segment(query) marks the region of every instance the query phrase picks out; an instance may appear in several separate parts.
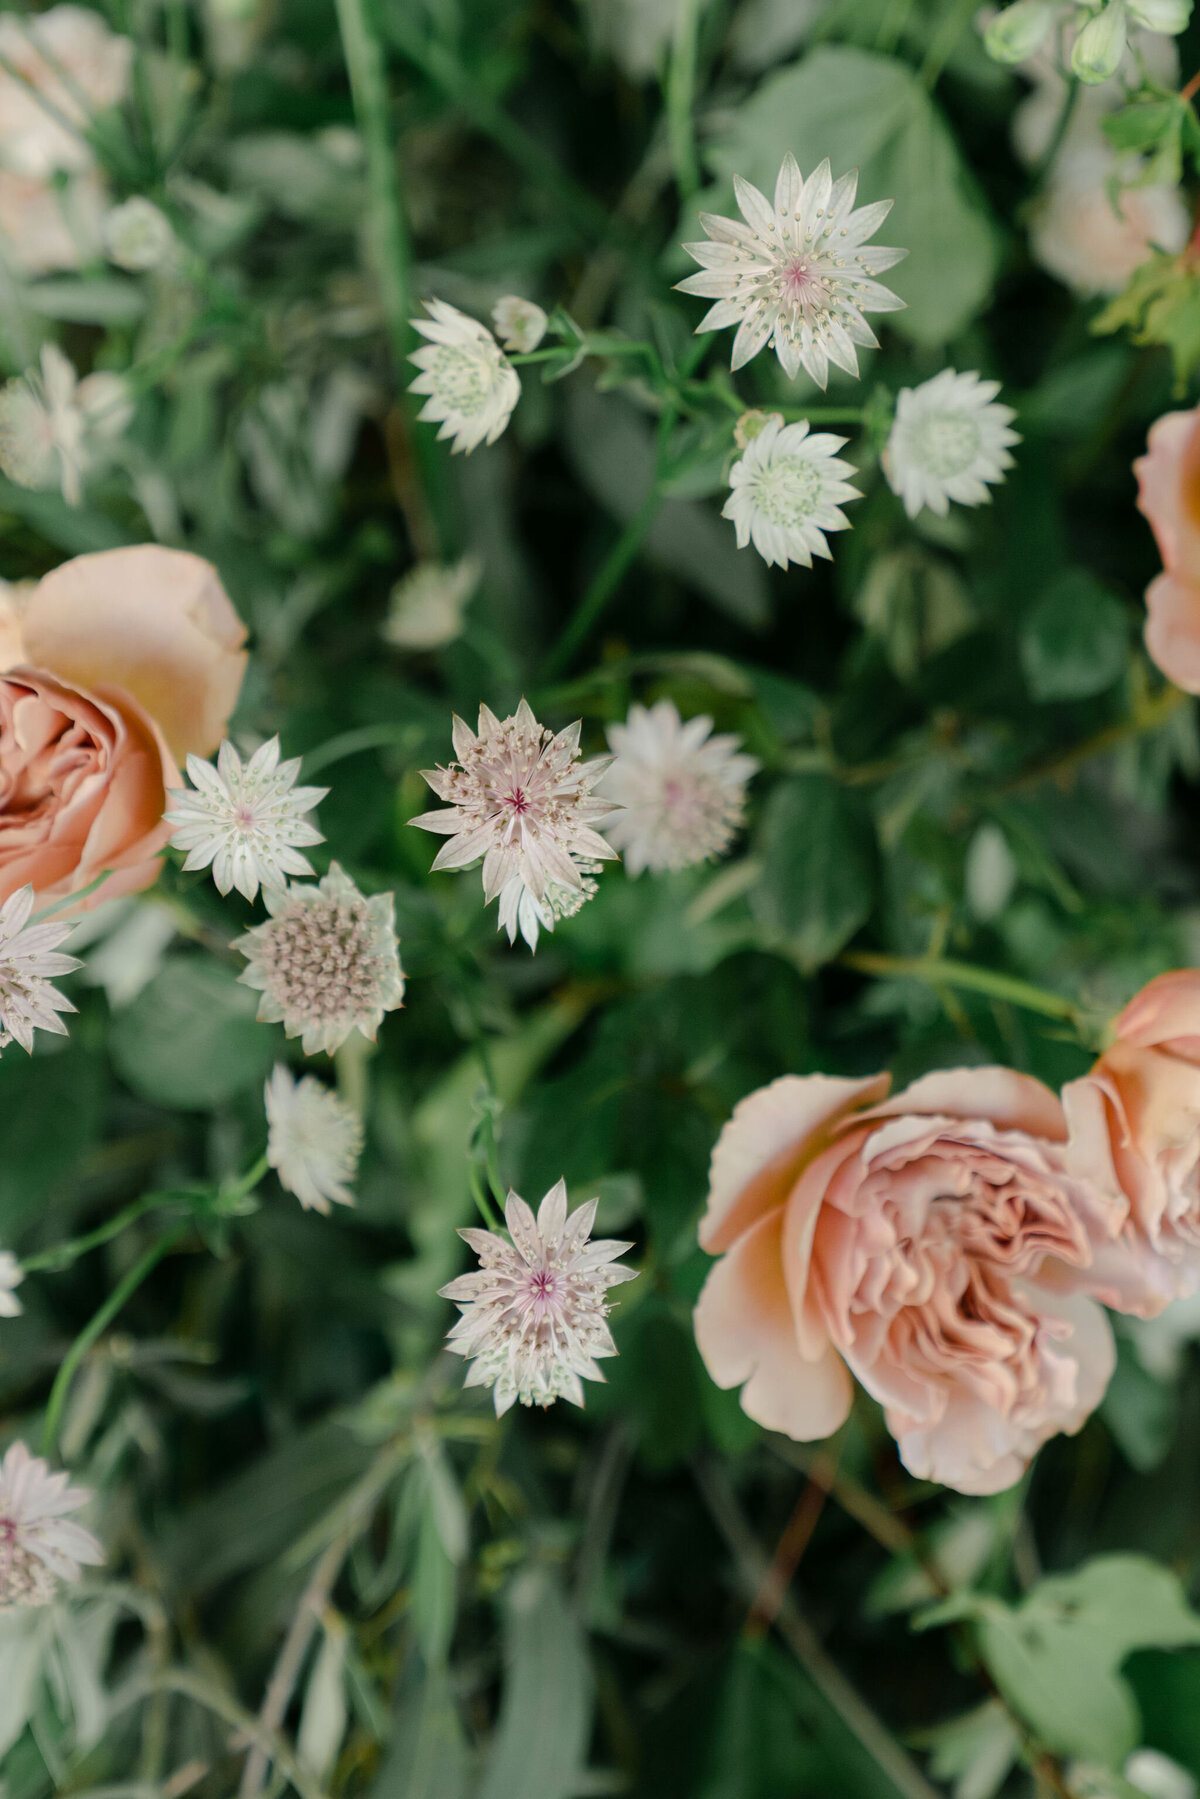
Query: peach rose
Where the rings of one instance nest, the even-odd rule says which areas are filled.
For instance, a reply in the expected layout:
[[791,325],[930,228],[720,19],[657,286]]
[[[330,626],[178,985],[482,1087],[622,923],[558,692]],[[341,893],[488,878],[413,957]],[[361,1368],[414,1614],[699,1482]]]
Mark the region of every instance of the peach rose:
[[786,1076],[740,1102],[716,1145],[701,1244],[721,1259],[710,1273],[694,1313],[698,1347],[718,1386],[742,1385],[742,1409],[764,1425],[802,1440],[825,1437],[846,1419],[852,1400],[852,1373],[882,1406],[909,1471],[968,1493],[991,1493],[1012,1484],[1047,1437],[1078,1430],[1105,1391],[1115,1360],[1106,1314],[1077,1287],[1113,1226],[1101,1202],[1065,1165],[1066,1124],[1058,1100],[1036,1080],[999,1068],[967,1068],[931,1074],[889,1100],[887,1075],[860,1080]]
[[1063,1089],[1063,1102],[1071,1132],[1070,1158],[1076,1172],[1127,1213],[1119,1242],[1099,1252],[1093,1274],[1094,1289],[1109,1305],[1144,1316],[1155,1316],[1172,1298],[1189,1296],[1200,1290],[1200,970],[1182,970],[1162,975],[1146,986],[1115,1020],[1116,1039],[1086,1076]]
[[236,701],[246,664],[245,631],[212,565],[195,555],[154,545],[140,545],[76,557],[45,576],[27,603],[23,624],[25,659],[85,688],[100,682],[125,688],[156,720],[176,760],[190,753],[209,756],[219,745]]
[[33,587],[0,589],[0,901],[28,882],[42,901],[78,893],[108,867],[113,874],[84,904],[139,890],[154,880],[170,828],[163,822],[167,788],[181,784],[175,761],[191,750],[208,754],[221,740],[242,679],[245,633],[212,567],[196,556],[148,545],[84,556],[62,565]]
[[1150,656],[1173,683],[1187,692],[1200,693],[1200,409],[1163,415],[1149,430],[1147,454],[1133,463],[1139,486],[1138,505],[1151,524],[1164,563],[1164,572],[1152,581],[1145,594],[1148,611],[1144,637]]

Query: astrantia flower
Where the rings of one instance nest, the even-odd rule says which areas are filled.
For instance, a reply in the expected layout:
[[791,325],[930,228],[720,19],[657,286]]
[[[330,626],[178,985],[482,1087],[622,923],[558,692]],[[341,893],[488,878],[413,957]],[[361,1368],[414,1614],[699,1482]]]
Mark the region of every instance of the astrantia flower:
[[508,295],[500,298],[494,305],[492,315],[495,331],[506,350],[521,353],[529,353],[535,350],[542,339],[548,326],[547,313],[535,303],[518,296]]
[[451,837],[433,862],[433,869],[461,869],[483,857],[484,898],[491,901],[515,876],[538,901],[543,898],[548,881],[578,891],[582,879],[576,861],[615,859],[616,852],[591,826],[614,810],[613,803],[593,797],[592,790],[610,764],[609,756],[580,762],[578,721],[555,736],[540,724],[523,698],[517,712],[501,722],[485,705],[480,708],[477,735],[458,716],[453,719],[453,743],[458,761],[422,775],[436,794],[450,803],[450,810],[432,810],[411,819],[410,824]]
[[72,363],[53,343],[41,349],[40,372],[32,370],[0,387],[0,469],[17,484],[34,490],[58,486],[69,505],[80,504],[84,477],[102,453],[106,442],[122,434],[134,411],[124,381],[115,374],[99,372],[78,380]]
[[429,396],[418,417],[422,420],[440,422],[439,438],[453,437],[453,452],[471,451],[482,442],[493,443],[506,427],[521,392],[516,372],[488,329],[440,299],[427,301],[428,320],[412,320],[413,327],[431,341],[410,356],[421,372],[411,385],[411,391]]
[[264,889],[264,901],[271,916],[235,942],[250,964],[238,979],[261,993],[257,1017],[263,1022],[282,1022],[288,1037],[300,1036],[305,1054],[333,1053],[355,1029],[373,1042],[384,1013],[401,1006],[404,988],[394,927],[394,901],[391,892],[366,898],[335,861],[319,884]]
[[118,266],[131,272],[144,272],[159,266],[167,256],[174,242],[174,236],[170,223],[158,207],[144,196],[134,196],[107,213],[103,226],[104,247],[109,259]]
[[914,517],[925,507],[944,517],[951,501],[974,506],[990,499],[986,484],[1000,482],[1014,460],[1007,447],[1021,440],[1009,427],[1015,410],[995,400],[1000,384],[983,380],[974,372],[961,374],[947,369],[915,389],[901,389],[883,463],[890,487],[902,499],[909,517]]
[[82,965],[76,957],[60,953],[56,947],[69,935],[73,926],[50,923],[28,924],[34,901],[34,888],[28,884],[10,896],[0,908],[0,1050],[14,1040],[31,1053],[35,1028],[66,1036],[67,1030],[58,1014],[76,1009],[50,982]]
[[393,587],[382,635],[388,643],[405,650],[432,650],[453,641],[462,631],[464,609],[479,583],[483,565],[476,555],[467,555],[451,565],[432,562],[418,564]]
[[91,1533],[65,1516],[90,1502],[90,1494],[84,1489],[68,1487],[66,1473],[51,1474],[45,1460],[32,1457],[23,1442],[12,1443],[0,1466],[0,1612],[23,1606],[40,1606],[52,1600],[61,1581],[77,1581],[82,1565],[99,1565],[104,1561],[103,1549]]
[[599,890],[595,878],[602,866],[598,861],[583,860],[577,863],[581,884],[574,888],[548,880],[541,901],[535,898],[519,877],[514,877],[505,884],[499,896],[498,929],[506,930],[510,944],[514,943],[518,930],[532,951],[536,951],[540,930],[552,933],[558,920],[574,917]]
[[356,1202],[348,1184],[355,1178],[362,1141],[362,1128],[356,1112],[334,1092],[309,1075],[296,1082],[286,1067],[277,1063],[265,1085],[265,1107],[269,1130],[267,1155],[270,1166],[275,1169],[282,1185],[297,1197],[303,1207],[329,1214],[331,1202],[350,1206]]
[[566,1185],[561,1179],[543,1198],[536,1218],[524,1200],[510,1191],[505,1215],[511,1243],[495,1233],[468,1228],[458,1232],[478,1255],[482,1267],[451,1282],[439,1292],[458,1303],[461,1317],[449,1334],[449,1349],[473,1361],[464,1385],[491,1385],[498,1417],[516,1402],[547,1407],[561,1397],[583,1406],[582,1378],[604,1380],[595,1359],[617,1354],[607,1323],[606,1288],[636,1278],[637,1271],[615,1262],[632,1244],[612,1240],[588,1241],[598,1203],[594,1199],[568,1215]]
[[858,471],[835,454],[848,440],[828,433],[811,434],[807,420],[784,426],[779,414],[772,415],[730,470],[731,493],[721,515],[734,521],[739,548],[751,543],[768,564],[786,567],[790,561],[811,568],[813,555],[830,558],[825,532],[850,528],[839,503],[862,495],[844,479]]
[[854,210],[857,170],[833,182],[828,158],[805,181],[790,151],[776,181],[774,208],[754,185],[735,174],[735,195],[745,223],[710,214],[699,215],[711,242],[683,245],[703,269],[678,284],[680,291],[716,300],[696,331],[711,331],[737,324],[731,367],[737,371],[771,341],[787,374],[794,378],[802,365],[820,388],[826,388],[830,362],[852,375],[858,375],[857,346],[876,347],[877,341],[862,314],[904,309],[905,303],[873,277],[901,261],[907,250],[865,245],[892,208],[890,199]]
[[625,808],[609,829],[631,875],[681,869],[716,857],[727,849],[744,816],[746,783],[760,766],[755,758],[740,752],[741,738],[730,734],[711,736],[713,719],[701,715],[683,723],[673,702],[663,698],[650,708],[632,704],[624,724],[609,726],[607,735],[616,758],[603,783],[602,792]]
[[278,737],[262,744],[246,764],[229,740],[221,744],[216,767],[193,754],[187,757],[187,772],[194,789],[172,789],[169,796],[175,803],[164,817],[175,827],[170,840],[176,848],[187,851],[186,871],[212,866],[214,883],[223,895],[235,888],[252,901],[261,886],[282,886],[289,875],[313,874],[312,866],[297,846],[311,846],[325,839],[304,816],[328,794],[328,788],[295,786],[302,760],[279,761]]
[[21,1303],[16,1297],[15,1290],[21,1283],[24,1277],[20,1262],[9,1252],[0,1250],[0,1317],[12,1318],[20,1315],[23,1309]]

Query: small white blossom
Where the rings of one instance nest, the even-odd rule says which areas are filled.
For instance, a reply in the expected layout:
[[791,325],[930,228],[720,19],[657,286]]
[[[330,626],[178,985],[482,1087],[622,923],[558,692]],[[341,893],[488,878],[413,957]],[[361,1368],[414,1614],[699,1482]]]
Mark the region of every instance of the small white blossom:
[[41,1606],[53,1599],[61,1581],[74,1582],[79,1576],[82,1565],[99,1565],[104,1561],[103,1549],[91,1533],[65,1516],[89,1503],[91,1495],[84,1489],[68,1487],[66,1473],[51,1474],[46,1461],[31,1456],[24,1443],[13,1442],[0,1465],[0,1612],[23,1606]]
[[499,895],[498,928],[506,930],[510,944],[514,943],[518,930],[532,951],[536,952],[540,930],[552,933],[558,921],[574,917],[598,891],[598,884],[594,878],[603,865],[597,861],[583,860],[576,863],[580,877],[580,885],[574,888],[549,880],[540,901],[535,898],[518,876],[506,882]]
[[612,802],[597,799],[591,792],[609,765],[610,756],[580,762],[578,721],[555,736],[538,722],[524,698],[515,714],[500,722],[486,705],[480,708],[477,735],[457,715],[453,721],[453,745],[458,761],[422,774],[433,791],[450,805],[448,810],[432,810],[411,819],[410,824],[450,837],[432,865],[434,869],[461,869],[483,858],[484,897],[490,902],[515,876],[537,901],[543,898],[548,881],[578,891],[582,883],[577,861],[615,859],[616,852],[592,826],[613,811]]
[[348,1184],[354,1180],[362,1143],[362,1128],[356,1112],[337,1094],[309,1075],[296,1081],[285,1066],[277,1063],[266,1083],[264,1098],[269,1129],[267,1155],[270,1166],[275,1169],[283,1186],[298,1198],[303,1208],[329,1214],[332,1202],[349,1206],[356,1202]]
[[533,352],[541,342],[549,322],[546,312],[535,303],[514,294],[500,297],[494,305],[492,315],[495,332],[506,350],[525,354]]
[[623,808],[609,830],[615,847],[621,850],[629,875],[682,869],[711,859],[725,852],[744,818],[746,785],[760,765],[755,758],[741,752],[741,738],[731,734],[712,735],[712,718],[698,715],[684,723],[674,703],[664,698],[649,709],[634,703],[624,723],[608,727],[608,739],[616,758],[600,790]]
[[171,843],[187,853],[184,869],[191,871],[212,865],[214,883],[223,895],[235,888],[248,899],[254,900],[261,886],[282,886],[289,875],[313,874],[313,868],[298,846],[311,846],[325,840],[305,816],[329,793],[327,788],[295,786],[302,759],[280,762],[277,736],[260,746],[246,764],[229,741],[221,743],[216,767],[196,755],[188,755],[186,766],[193,788],[171,790],[168,797],[175,803],[164,817],[173,827]]
[[71,933],[71,924],[27,923],[33,910],[34,889],[28,884],[10,896],[0,908],[0,1050],[14,1040],[31,1054],[35,1028],[65,1036],[68,1031],[58,1014],[74,1012],[76,1008],[50,982],[82,965],[77,958],[59,952],[57,946]]
[[730,470],[731,492],[721,515],[734,521],[738,546],[744,549],[750,542],[768,564],[786,567],[790,561],[811,568],[813,556],[831,557],[825,532],[850,528],[839,503],[862,496],[844,477],[856,474],[856,468],[836,455],[848,440],[828,433],[811,434],[807,420],[784,426],[779,414],[772,415]]
[[167,256],[174,242],[174,236],[170,223],[160,209],[144,196],[135,196],[109,211],[103,223],[103,240],[108,259],[119,267],[131,272],[144,272],[158,267]]
[[42,346],[39,371],[32,369],[0,387],[0,469],[19,486],[42,490],[58,486],[68,504],[76,507],[82,498],[83,482],[92,465],[102,458],[107,444],[122,434],[134,413],[126,384],[119,375],[100,371],[78,380],[73,365],[55,344]]
[[990,499],[986,484],[1000,482],[1014,460],[1007,447],[1021,440],[1009,427],[1015,410],[995,400],[1000,384],[980,379],[977,373],[945,370],[916,389],[904,389],[898,394],[895,417],[882,462],[892,490],[902,499],[909,517],[915,517],[925,507],[944,517],[952,500],[972,507]]
[[381,632],[388,643],[405,650],[433,650],[457,639],[462,630],[465,607],[477,588],[482,571],[482,563],[477,556],[467,555],[453,564],[421,563],[407,573],[392,589],[387,617]]
[[1110,0],[1082,26],[1071,51],[1071,69],[1082,82],[1090,85],[1102,83],[1115,74],[1126,52],[1128,23],[1125,0]]
[[429,319],[411,321],[414,328],[431,341],[410,356],[421,372],[411,384],[411,392],[428,396],[418,418],[440,423],[438,438],[453,438],[453,452],[472,451],[482,442],[493,443],[505,429],[521,391],[517,374],[488,329],[444,301],[433,299],[426,303]]
[[858,375],[857,347],[876,347],[877,340],[862,314],[903,309],[905,303],[873,277],[902,260],[906,250],[865,244],[890,211],[890,199],[855,210],[857,170],[833,181],[828,158],[805,180],[789,151],[777,178],[774,207],[754,185],[735,174],[735,195],[745,223],[710,214],[699,215],[711,242],[683,245],[703,269],[677,285],[681,291],[716,301],[696,330],[702,333],[737,324],[731,367],[737,371],[771,341],[785,372],[793,378],[802,365],[817,385],[826,388],[830,362],[852,375]]
[[8,1251],[0,1251],[0,1317],[12,1318],[20,1315],[23,1309],[21,1302],[17,1299],[15,1290],[25,1278],[20,1262]]
[[543,1198],[537,1216],[515,1192],[509,1194],[505,1216],[511,1243],[494,1232],[464,1228],[459,1233],[479,1257],[480,1269],[457,1278],[439,1291],[458,1304],[461,1316],[449,1334],[449,1349],[473,1362],[464,1385],[491,1385],[498,1417],[516,1402],[545,1408],[561,1397],[583,1406],[582,1378],[603,1381],[596,1359],[617,1354],[607,1323],[606,1288],[636,1278],[637,1271],[615,1262],[632,1244],[610,1240],[588,1241],[598,1202],[594,1199],[568,1215],[566,1185],[561,1179]]
[[269,918],[235,942],[249,963],[238,979],[261,993],[257,1016],[263,1022],[283,1022],[286,1036],[300,1036],[305,1054],[332,1053],[356,1030],[373,1042],[384,1014],[402,1005],[404,984],[394,927],[394,897],[390,892],[366,898],[335,861],[319,884],[263,889]]

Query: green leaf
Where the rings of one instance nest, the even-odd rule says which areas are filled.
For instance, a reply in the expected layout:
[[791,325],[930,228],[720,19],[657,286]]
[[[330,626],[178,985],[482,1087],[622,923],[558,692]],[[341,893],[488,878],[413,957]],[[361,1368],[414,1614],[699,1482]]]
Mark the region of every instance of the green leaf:
[[1097,1557],[1073,1574],[1044,1579],[1016,1609],[992,1599],[962,1597],[960,1613],[975,1616],[980,1652],[1002,1694],[1048,1748],[1117,1769],[1139,1740],[1141,1725],[1133,1692],[1118,1670],[1127,1655],[1137,1648],[1165,1648],[1200,1643],[1200,1618],[1189,1608],[1175,1574],[1137,1554]]
[[403,1694],[385,1761],[371,1789],[371,1799],[466,1799],[470,1767],[467,1745],[448,1678],[442,1669],[430,1668],[413,1681]]
[[888,57],[848,46],[826,45],[767,80],[733,117],[725,135],[716,139],[709,153],[710,164],[723,178],[738,173],[771,195],[782,158],[790,148],[806,174],[828,155],[835,177],[858,166],[862,203],[895,196],[895,206],[879,236],[881,242],[907,247],[910,257],[884,279],[907,303],[908,311],[887,316],[888,327],[918,343],[938,347],[961,332],[987,301],[997,265],[996,236],[940,112],[911,69]]
[[24,289],[23,300],[32,311],[42,316],[65,322],[113,326],[128,325],[140,318],[145,310],[145,298],[138,284],[115,277],[84,280],[55,279],[38,282]]
[[569,1799],[577,1792],[588,1746],[592,1705],[591,1678],[584,1635],[554,1576],[539,1567],[519,1576],[509,1595],[505,1633],[506,1677],[498,1725],[477,1799]]
[[216,962],[189,956],[173,956],[136,999],[113,1023],[110,1040],[114,1063],[125,1082],[142,1097],[165,1107],[200,1110],[225,1102],[263,1080],[279,1051],[279,1032],[256,1022],[257,997]]
[[1033,699],[1044,702],[1083,699],[1108,690],[1125,671],[1129,641],[1129,618],[1121,602],[1084,570],[1070,570],[1059,578],[1045,593],[1021,625],[1020,655],[1027,684]]
[[750,899],[758,920],[810,971],[833,958],[865,920],[871,909],[874,887],[874,844],[869,820],[862,808],[827,775],[814,774],[795,777],[777,786],[764,811],[758,847],[764,865],[761,879]]
[[27,1057],[11,1049],[0,1060],[0,1114],[4,1119],[5,1152],[0,1161],[0,1234],[8,1245],[28,1226],[43,1215],[56,1193],[70,1194],[81,1159],[99,1133],[102,1104],[102,1066],[73,1042]]
[[1128,1338],[1119,1337],[1117,1366],[1102,1403],[1101,1412],[1126,1459],[1139,1473],[1148,1473],[1160,1465],[1170,1450],[1178,1419],[1177,1395],[1173,1384],[1155,1378],[1142,1364]]

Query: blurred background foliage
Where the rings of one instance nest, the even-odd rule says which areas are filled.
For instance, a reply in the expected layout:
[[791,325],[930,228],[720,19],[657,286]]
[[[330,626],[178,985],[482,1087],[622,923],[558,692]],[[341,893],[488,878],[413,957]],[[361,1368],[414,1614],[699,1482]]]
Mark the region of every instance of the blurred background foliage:
[[[88,1359],[65,1420],[64,1458],[100,1491],[114,1580],[68,1608],[0,1619],[0,1735],[5,1799],[76,1793],[230,1796],[284,1633],[299,1655],[282,1727],[297,1748],[274,1789],[378,1799],[842,1799],[1134,1791],[1119,1771],[1139,1745],[1200,1778],[1200,1631],[1184,1600],[1200,1576],[1200,1313],[1124,1332],[1111,1394],[1078,1439],[1052,1442],[1014,1493],[967,1502],[911,1480],[868,1401],[831,1447],[766,1440],[700,1366],[689,1315],[708,1263],[694,1242],[713,1139],[736,1099],[784,1071],[896,1072],[997,1059],[1057,1084],[1088,1065],[1071,1033],[968,988],[853,967],[844,955],[957,959],[1040,984],[1101,1019],[1161,969],[1192,963],[1200,933],[1196,717],[1141,650],[1142,590],[1158,564],[1129,473],[1150,422],[1176,399],[1170,355],[1111,334],[1029,254],[1030,179],[1008,136],[1027,81],[991,62],[958,0],[402,0],[114,0],[106,16],[138,46],[131,101],[97,123],[96,149],[114,197],[147,194],[170,218],[179,253],[146,275],[91,261],[75,274],[0,272],[0,355],[13,375],[53,336],[80,367],[130,373],[139,404],[120,451],[77,506],[0,481],[0,551],[8,580],[33,579],[72,553],[155,537],[212,558],[253,635],[238,731],[281,739],[332,792],[319,814],[332,852],[367,890],[394,889],[409,995],[373,1054],[341,1059],[340,1078],[369,1099],[358,1210],[328,1222],[279,1195],[173,1254]],[[549,650],[652,480],[659,399],[640,379],[590,361],[550,385],[526,369],[522,403],[499,445],[452,461],[402,393],[416,299],[435,294],[480,317],[509,290],[721,370],[728,344],[692,338],[697,305],[672,293],[698,205],[725,211],[733,171],[767,184],[784,153],[861,168],[864,197],[898,196],[887,238],[912,250],[893,282],[906,301],[845,404],[958,366],[1000,378],[1025,441],[992,507],[909,523],[860,442],[864,498],[830,566],[770,572],[717,516],[731,448],[729,415],[676,426],[665,503],[585,653],[547,674]],[[171,872],[91,943],[70,1039],[0,1061],[2,1238],[26,1256],[89,1227],[140,1194],[235,1177],[260,1148],[262,1077],[292,1046],[262,1025],[225,949],[232,915],[201,878]],[[635,697],[711,713],[762,761],[746,837],[726,866],[634,881],[610,870],[596,899],[530,956],[507,948],[473,881],[429,873],[419,769],[449,754],[449,712],[510,711],[522,693],[555,728],[580,715],[590,750]],[[601,1233],[635,1237],[644,1272],[614,1316],[620,1356],[585,1411],[493,1417],[440,1350],[479,1122],[480,1036],[492,1041],[502,1174],[531,1199],[564,1174],[575,1199],[599,1192]],[[0,1402],[14,1432],[32,1419],[66,1347],[146,1243],[149,1222],[60,1276],[28,1283],[25,1316],[3,1326]],[[483,565],[461,637],[436,652],[404,654],[380,642],[390,588],[416,559],[470,553]],[[764,357],[737,378],[747,405],[805,401]],[[1179,40],[1184,74],[1200,59],[1196,29]],[[353,95],[344,52],[365,28]],[[404,218],[389,218],[381,144]]]

